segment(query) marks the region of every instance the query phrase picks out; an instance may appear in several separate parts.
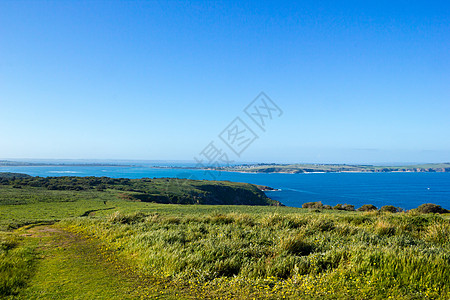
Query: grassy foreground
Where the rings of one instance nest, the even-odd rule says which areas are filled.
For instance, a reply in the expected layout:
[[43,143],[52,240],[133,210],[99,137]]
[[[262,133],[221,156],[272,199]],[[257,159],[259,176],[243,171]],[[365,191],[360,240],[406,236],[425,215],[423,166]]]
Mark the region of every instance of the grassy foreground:
[[66,219],[51,226],[24,227],[13,232],[3,232],[0,260],[0,281],[1,295],[22,299],[74,298],[125,299],[152,298],[175,299],[179,298],[192,299],[204,298],[229,299],[300,299],[448,299],[450,295],[450,223],[447,218],[431,214],[427,215],[325,211],[321,213],[298,209],[268,207],[259,211],[254,207],[211,207],[200,213],[192,206],[177,206],[154,204],[152,213],[114,213],[107,216],[95,216]]
[[118,212],[104,218],[87,218],[66,220],[59,225],[67,230],[100,241],[108,252],[119,260],[128,260],[131,267],[148,276],[186,284],[205,298],[241,299],[260,298],[285,298],[388,299],[450,299],[450,224],[448,219],[433,215],[361,213],[320,213],[303,211],[252,213],[251,207],[244,211],[223,214],[218,207],[214,214],[181,214],[175,210],[167,215],[156,212],[149,214],[122,214]]
[[362,212],[339,210],[314,210],[275,206],[248,206],[159,204],[136,201],[122,196],[124,192],[108,189],[100,191],[90,189],[78,191],[56,190],[27,186],[18,187],[0,186],[0,298],[23,299],[84,299],[88,298],[107,299],[201,299],[284,299],[450,299],[450,222],[448,214],[420,214],[417,210],[406,213]]

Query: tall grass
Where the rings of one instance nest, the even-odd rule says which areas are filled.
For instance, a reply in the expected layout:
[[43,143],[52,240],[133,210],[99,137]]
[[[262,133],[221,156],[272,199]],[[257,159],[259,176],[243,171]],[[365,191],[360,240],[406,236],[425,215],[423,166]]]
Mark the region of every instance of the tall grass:
[[118,212],[106,218],[79,218],[65,221],[60,225],[70,230],[101,241],[106,249],[120,259],[128,259],[135,269],[148,276],[161,277],[191,285],[206,296],[223,295],[235,298],[261,297],[346,298],[440,298],[445,299],[450,297],[450,261],[449,220],[433,215],[398,214],[367,212],[292,213],[288,214],[271,213],[253,214],[247,211],[243,213],[223,213],[219,211],[213,213],[195,214],[170,214],[146,213],[123,214]]
[[0,232],[0,298],[17,294],[20,289],[24,287],[27,281],[33,273],[34,261],[34,254],[32,249],[22,244],[20,239],[15,234]]

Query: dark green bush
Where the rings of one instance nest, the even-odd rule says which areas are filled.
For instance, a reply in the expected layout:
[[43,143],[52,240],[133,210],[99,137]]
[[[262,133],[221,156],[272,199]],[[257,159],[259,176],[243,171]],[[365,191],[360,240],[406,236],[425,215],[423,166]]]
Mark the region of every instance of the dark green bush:
[[342,209],[343,205],[342,204],[338,204],[334,206],[333,209],[336,210],[344,210]]
[[358,207],[357,211],[364,211],[362,212],[369,211],[376,211],[377,209],[377,207],[371,204],[364,204],[366,205],[362,205],[359,209]]
[[302,208],[317,209],[322,209],[324,208],[323,204],[319,201],[320,202],[310,202],[304,203],[302,204]]
[[344,204],[337,204],[333,209],[337,210],[354,211],[355,211],[354,205]]
[[395,213],[399,211],[398,208],[392,205],[384,205],[386,206],[382,206],[380,209],[381,212],[386,212]]
[[434,204],[430,203],[426,203],[419,206],[416,210],[421,213],[440,213],[438,214],[444,213],[448,213],[449,211],[443,208],[439,205]]

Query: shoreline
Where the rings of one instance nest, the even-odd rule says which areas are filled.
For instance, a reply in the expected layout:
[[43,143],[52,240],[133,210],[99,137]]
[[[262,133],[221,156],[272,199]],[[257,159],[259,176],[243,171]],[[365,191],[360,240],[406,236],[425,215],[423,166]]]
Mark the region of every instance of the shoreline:
[[346,173],[420,173],[450,173],[450,170],[439,168],[434,169],[404,170],[359,170],[351,171],[353,170],[330,171],[304,171],[300,172],[294,171],[265,171],[261,172],[257,171],[232,170],[228,169],[202,168],[175,166],[156,166],[134,165],[124,165],[102,164],[28,164],[30,165],[22,164],[18,164],[4,165],[0,164],[0,173],[2,168],[17,167],[119,167],[138,168],[161,169],[176,169],[183,170],[204,171],[227,172],[245,174],[307,174]]
[[[192,170],[217,171],[218,172],[228,172],[246,174],[294,174],[292,175],[301,174],[323,174],[332,173],[336,174],[341,173],[450,173],[450,171],[421,171],[407,170],[403,171],[399,170],[387,171],[328,171],[306,172],[266,172],[246,171],[230,170],[204,169],[191,169]],[[172,168],[175,169],[179,169],[177,168]]]

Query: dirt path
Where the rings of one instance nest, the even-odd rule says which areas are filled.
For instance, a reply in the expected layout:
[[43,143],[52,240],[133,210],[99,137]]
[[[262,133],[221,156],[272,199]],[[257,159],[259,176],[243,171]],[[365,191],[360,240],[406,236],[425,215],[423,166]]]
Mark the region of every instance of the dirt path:
[[18,299],[163,299],[192,298],[187,295],[179,296],[175,288],[167,288],[162,284],[153,284],[147,280],[123,272],[112,262],[108,261],[101,255],[93,242],[87,241],[75,235],[52,226],[38,226],[25,230],[21,234],[31,243],[35,243],[39,257],[36,267],[36,271],[27,288],[19,295]]

